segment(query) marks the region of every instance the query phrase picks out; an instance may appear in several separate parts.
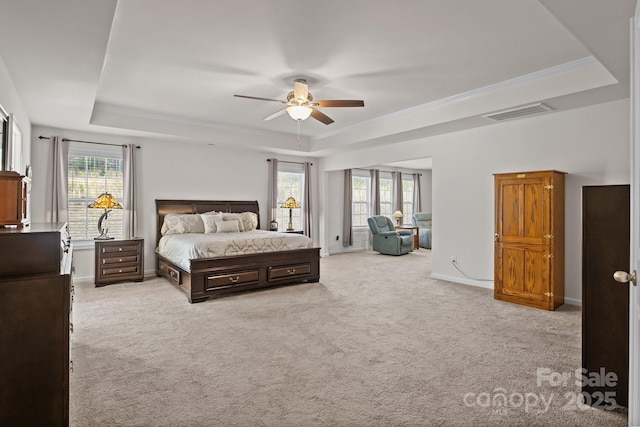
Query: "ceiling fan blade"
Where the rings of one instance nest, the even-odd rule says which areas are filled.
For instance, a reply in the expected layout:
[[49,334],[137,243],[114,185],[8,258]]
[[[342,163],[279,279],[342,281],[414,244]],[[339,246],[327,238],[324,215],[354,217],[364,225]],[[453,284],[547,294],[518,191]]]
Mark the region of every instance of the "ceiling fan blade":
[[314,108],[312,108],[311,117],[327,125],[328,125],[334,122],[331,118],[326,115],[318,110]]
[[313,103],[321,107],[364,107],[364,101],[360,100],[314,100]]
[[286,112],[286,108],[285,108],[274,113],[263,119],[265,121],[271,120],[285,113]]
[[277,102],[286,104],[286,101],[268,98],[257,97],[241,95],[234,95],[235,97],[239,97],[243,98],[259,100]]
[[304,102],[306,102],[308,98],[308,86],[305,80],[301,79],[299,79],[294,81],[294,97],[303,101]]

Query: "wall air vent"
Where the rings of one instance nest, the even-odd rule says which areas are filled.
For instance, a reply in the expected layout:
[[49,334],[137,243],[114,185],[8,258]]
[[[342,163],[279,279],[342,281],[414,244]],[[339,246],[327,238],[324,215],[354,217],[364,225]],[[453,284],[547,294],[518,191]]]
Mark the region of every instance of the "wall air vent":
[[535,103],[537,104],[532,104],[492,113],[481,116],[491,120],[497,121],[501,121],[548,112],[553,110],[552,108],[542,103]]

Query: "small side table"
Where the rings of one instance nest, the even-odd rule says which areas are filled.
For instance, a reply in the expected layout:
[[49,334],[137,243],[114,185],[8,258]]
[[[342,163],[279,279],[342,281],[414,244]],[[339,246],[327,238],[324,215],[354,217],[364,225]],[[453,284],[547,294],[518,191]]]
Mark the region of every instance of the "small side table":
[[132,238],[130,239],[100,240],[95,240],[95,273],[94,280],[96,287],[123,281],[142,281],[144,277],[144,239],[140,238]]
[[304,234],[303,230],[283,230],[278,232],[285,233],[302,234]]
[[395,226],[395,230],[403,229],[412,230],[414,231],[413,235],[414,241],[414,249],[417,250],[419,249],[419,226],[408,226],[402,225],[400,226]]

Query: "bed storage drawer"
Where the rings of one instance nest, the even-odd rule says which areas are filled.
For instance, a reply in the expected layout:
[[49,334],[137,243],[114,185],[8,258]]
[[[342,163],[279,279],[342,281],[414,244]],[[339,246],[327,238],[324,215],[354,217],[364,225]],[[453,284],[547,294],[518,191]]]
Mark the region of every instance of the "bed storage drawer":
[[257,283],[259,280],[259,270],[250,270],[241,272],[228,274],[210,275],[207,277],[206,286],[207,290],[224,288],[253,283]]
[[159,261],[159,269],[163,272],[167,274],[169,279],[179,285],[181,282],[180,271],[174,268],[163,261]]
[[270,281],[285,278],[297,277],[306,275],[310,274],[311,270],[310,264],[306,263],[304,264],[300,264],[290,265],[275,267],[269,267],[268,272],[268,280]]

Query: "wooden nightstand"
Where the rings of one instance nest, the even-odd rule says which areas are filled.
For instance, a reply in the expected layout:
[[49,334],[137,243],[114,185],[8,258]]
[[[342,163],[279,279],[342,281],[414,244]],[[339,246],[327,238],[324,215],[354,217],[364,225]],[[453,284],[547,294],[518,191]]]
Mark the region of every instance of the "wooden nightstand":
[[138,238],[131,239],[111,240],[99,240],[95,241],[95,286],[103,286],[112,283],[124,281],[142,281],[144,277],[144,239]]

